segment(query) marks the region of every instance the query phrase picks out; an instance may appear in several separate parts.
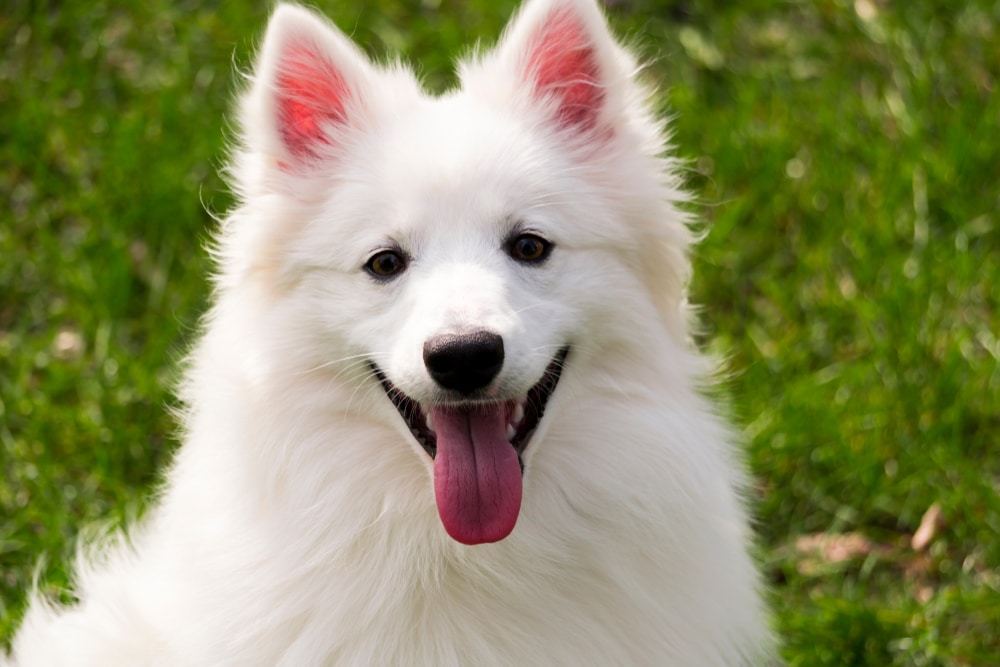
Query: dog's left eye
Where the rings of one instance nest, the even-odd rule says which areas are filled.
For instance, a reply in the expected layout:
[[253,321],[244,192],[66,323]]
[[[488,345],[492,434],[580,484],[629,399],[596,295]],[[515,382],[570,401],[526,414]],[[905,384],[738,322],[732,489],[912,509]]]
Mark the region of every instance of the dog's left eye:
[[544,261],[550,253],[552,248],[552,243],[534,234],[528,233],[523,233],[510,240],[507,246],[507,252],[514,259],[520,262],[529,263],[538,263]]
[[385,279],[390,278],[400,273],[405,270],[407,263],[405,256],[400,252],[392,250],[383,250],[370,258],[365,265],[365,269],[373,276],[380,279]]

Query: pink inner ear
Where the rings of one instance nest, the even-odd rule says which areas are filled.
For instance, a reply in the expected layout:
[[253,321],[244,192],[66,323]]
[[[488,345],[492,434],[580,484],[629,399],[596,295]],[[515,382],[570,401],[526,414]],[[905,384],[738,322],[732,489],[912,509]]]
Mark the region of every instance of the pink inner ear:
[[595,127],[605,94],[599,84],[600,73],[595,52],[587,31],[579,19],[566,9],[556,9],[547,18],[531,42],[528,62],[529,72],[535,83],[536,91],[540,96],[556,95],[558,102],[557,120],[560,126],[589,130]]
[[308,46],[293,46],[285,55],[277,77],[277,104],[279,131],[281,138],[293,156],[300,158],[315,157],[319,144],[329,144],[330,140],[324,131],[324,125],[331,122],[342,123],[346,121],[345,111],[348,94],[347,86],[342,76],[326,58]]

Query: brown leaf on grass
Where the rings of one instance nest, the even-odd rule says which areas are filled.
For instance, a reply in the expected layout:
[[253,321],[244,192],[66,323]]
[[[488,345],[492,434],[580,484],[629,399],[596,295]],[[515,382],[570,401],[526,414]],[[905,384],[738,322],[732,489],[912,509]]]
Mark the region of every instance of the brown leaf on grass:
[[924,550],[934,538],[937,532],[943,525],[943,521],[940,504],[934,502],[925,512],[918,528],[911,538],[910,545],[913,550],[918,551]]
[[935,589],[928,585],[923,585],[916,588],[914,592],[914,596],[917,601],[922,604],[927,604],[933,597],[935,593]]
[[66,329],[59,332],[53,342],[53,353],[56,358],[65,361],[72,360],[80,357],[84,351],[84,340],[81,334],[76,331]]
[[872,541],[860,533],[818,533],[798,537],[793,548],[800,558],[796,568],[803,574],[809,576],[818,575],[837,564],[864,558],[875,551],[882,552],[886,551],[887,547]]
[[795,550],[802,555],[816,557],[826,562],[834,563],[865,556],[872,552],[877,547],[873,542],[860,533],[846,533],[842,534],[828,533],[818,533],[799,537],[796,541]]

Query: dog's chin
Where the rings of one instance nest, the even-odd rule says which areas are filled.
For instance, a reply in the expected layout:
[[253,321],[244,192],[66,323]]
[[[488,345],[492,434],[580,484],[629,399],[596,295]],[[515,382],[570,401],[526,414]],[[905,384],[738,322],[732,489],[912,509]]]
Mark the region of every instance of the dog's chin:
[[524,395],[505,399],[490,397],[455,400],[444,400],[437,406],[424,406],[410,397],[391,382],[384,371],[373,362],[369,362],[372,371],[415,439],[432,459],[436,458],[438,446],[438,435],[432,414],[435,408],[451,411],[466,411],[471,413],[498,412],[503,416],[506,427],[506,438],[520,459],[543,417],[549,400],[558,384],[570,347],[565,345],[552,359],[537,382]]

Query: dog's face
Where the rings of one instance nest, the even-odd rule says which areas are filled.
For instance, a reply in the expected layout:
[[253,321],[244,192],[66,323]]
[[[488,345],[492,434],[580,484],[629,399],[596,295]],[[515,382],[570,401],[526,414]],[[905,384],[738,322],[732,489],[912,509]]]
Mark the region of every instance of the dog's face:
[[[580,190],[564,182],[552,184],[552,175],[568,170],[557,155],[545,155],[516,124],[460,95],[442,100],[420,100],[416,112],[376,135],[351,163],[361,164],[366,177],[344,189],[330,188],[323,223],[311,225],[295,242],[296,249],[315,262],[317,250],[339,245],[343,261],[331,269],[339,276],[337,301],[362,301],[348,326],[353,350],[372,350],[372,361],[394,386],[424,407],[457,400],[485,402],[523,398],[564,346],[571,344],[588,298],[586,271],[575,278],[574,256],[587,253],[579,236],[569,233],[571,210],[561,189]],[[469,373],[447,373],[435,367],[450,359]],[[346,324],[338,313],[327,325],[343,334]],[[486,366],[495,361],[495,374],[476,373],[477,358]],[[325,277],[318,274],[316,288],[331,288]]]
[[[652,274],[674,278],[683,274],[683,230],[642,229],[652,211],[671,213],[655,168],[658,132],[635,103],[627,58],[618,50],[591,0],[538,0],[525,8],[496,50],[461,70],[462,88],[437,99],[426,96],[407,71],[375,69],[342,34],[305,10],[283,5],[273,17],[255,73],[255,82],[242,107],[247,150],[239,172],[245,200],[257,198],[272,212],[267,223],[243,234],[246,270],[273,276],[291,324],[320,364],[329,364],[381,387],[432,470],[439,514],[451,537],[470,544],[500,540],[513,530],[521,502],[521,477],[533,441],[541,438],[546,407],[577,358],[629,337],[635,318],[661,318],[663,297],[648,289]],[[668,254],[648,250],[671,233]],[[673,286],[665,301],[680,302],[680,285]],[[646,268],[666,257],[667,268]]]

